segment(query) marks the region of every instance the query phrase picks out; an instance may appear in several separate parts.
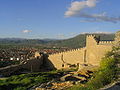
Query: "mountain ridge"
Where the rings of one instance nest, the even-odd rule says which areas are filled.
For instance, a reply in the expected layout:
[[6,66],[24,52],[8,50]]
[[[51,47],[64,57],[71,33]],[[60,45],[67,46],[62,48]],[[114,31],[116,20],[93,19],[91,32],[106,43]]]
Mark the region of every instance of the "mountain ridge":
[[80,48],[85,46],[86,40],[86,36],[89,35],[93,34],[97,36],[100,36],[100,40],[104,41],[107,40],[107,41],[110,40],[114,40],[115,34],[105,34],[101,33],[103,34],[99,33],[101,34],[96,33],[98,34],[94,33],[89,33],[91,34],[87,33],[85,34],[80,34],[74,37],[68,39],[64,39],[63,41],[63,39],[59,40],[60,39],[31,39],[17,38],[0,38],[0,44],[14,44],[19,45],[17,44],[24,45],[37,45],[35,44],[40,45],[45,45],[49,46],[53,47],[51,46],[61,47],[76,48]]

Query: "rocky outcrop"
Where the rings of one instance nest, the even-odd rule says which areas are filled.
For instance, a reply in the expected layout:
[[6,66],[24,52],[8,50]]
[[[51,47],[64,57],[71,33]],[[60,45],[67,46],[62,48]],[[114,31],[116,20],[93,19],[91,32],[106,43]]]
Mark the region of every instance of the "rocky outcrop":
[[92,75],[92,71],[86,70],[81,70],[83,71],[75,72],[71,72],[65,73],[62,77],[56,78],[53,80],[47,83],[40,84],[36,89],[37,90],[66,90],[68,88],[72,87],[74,85],[79,84],[83,84],[88,81],[88,80],[91,76]]

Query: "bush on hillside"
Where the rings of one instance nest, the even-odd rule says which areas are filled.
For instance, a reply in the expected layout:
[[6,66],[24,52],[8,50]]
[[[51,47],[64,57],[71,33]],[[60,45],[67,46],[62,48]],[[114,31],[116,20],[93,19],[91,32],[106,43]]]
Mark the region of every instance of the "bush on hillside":
[[8,79],[4,80],[0,80],[0,90],[26,90],[31,87],[38,84],[38,83],[42,83],[47,82],[52,79],[48,76],[51,74],[47,73],[39,73],[37,74],[23,74],[9,77]]
[[116,66],[117,61],[119,57],[118,57],[119,55],[113,51],[109,52],[108,52],[105,57],[104,57],[100,63],[100,66],[97,72],[95,72],[93,76],[85,85],[86,86],[77,85],[72,87],[70,90],[96,90],[110,83],[115,80],[116,76],[117,67]]

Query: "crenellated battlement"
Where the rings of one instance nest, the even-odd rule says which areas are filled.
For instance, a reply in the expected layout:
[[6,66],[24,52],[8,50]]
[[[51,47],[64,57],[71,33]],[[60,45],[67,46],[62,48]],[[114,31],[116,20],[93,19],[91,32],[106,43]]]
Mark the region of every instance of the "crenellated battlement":
[[96,46],[98,44],[99,40],[100,39],[95,36],[97,35],[92,34],[91,35],[87,35],[86,38],[86,47]]
[[113,44],[114,41],[100,41],[99,44],[111,44],[109,45]]
[[111,50],[112,48],[112,46],[115,41],[100,41],[100,37],[97,36],[97,38],[95,34],[89,34],[87,35],[86,36],[86,47],[81,48],[73,49],[66,51],[55,53],[49,55],[49,60],[54,64],[57,69],[60,69],[64,67],[65,63],[70,64],[74,64],[76,65],[81,64],[85,64],[98,65],[99,67],[99,64],[101,60],[101,59],[106,53],[107,52]]
[[83,47],[83,48],[72,49],[67,51],[59,52],[51,54],[49,56],[53,55],[64,54],[69,53],[73,52],[71,53],[78,51],[83,50],[87,47]]
[[90,34],[86,35],[86,37],[94,38],[97,37],[93,34]]

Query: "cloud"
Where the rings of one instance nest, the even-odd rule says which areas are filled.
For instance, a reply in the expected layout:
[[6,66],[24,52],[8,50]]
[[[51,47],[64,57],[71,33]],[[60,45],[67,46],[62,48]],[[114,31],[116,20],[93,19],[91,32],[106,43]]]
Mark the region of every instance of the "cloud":
[[81,17],[87,18],[88,19],[83,21],[90,22],[99,22],[103,21],[117,23],[119,20],[120,22],[120,17],[110,17],[105,14],[106,13],[98,14],[92,14],[82,13],[78,16]]
[[86,8],[91,8],[96,6],[96,0],[89,0],[85,1],[75,1],[71,3],[71,7],[67,9],[69,10],[65,12],[65,16],[68,17],[75,16],[79,14],[80,14],[81,11]]
[[72,32],[68,35],[71,36],[77,35],[77,33],[73,32]]
[[92,8],[96,7],[96,5],[98,1],[99,0],[88,0],[84,1],[75,1],[71,3],[71,5],[65,13],[65,17],[78,17],[86,19],[87,20],[83,20],[83,22],[99,22],[103,21],[117,23],[119,20],[120,22],[120,17],[111,17],[106,14],[106,12],[105,12],[98,14],[91,14],[84,11],[85,9]]
[[63,39],[67,39],[75,36],[79,34],[78,33],[72,32],[65,34],[58,34],[57,33],[56,38]]
[[22,33],[26,33],[33,32],[31,30],[23,30]]
[[112,34],[112,32],[105,32],[101,31],[97,31],[95,32],[83,32],[80,34]]
[[62,39],[66,37],[64,34],[59,34],[58,33],[57,38]]

